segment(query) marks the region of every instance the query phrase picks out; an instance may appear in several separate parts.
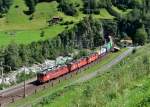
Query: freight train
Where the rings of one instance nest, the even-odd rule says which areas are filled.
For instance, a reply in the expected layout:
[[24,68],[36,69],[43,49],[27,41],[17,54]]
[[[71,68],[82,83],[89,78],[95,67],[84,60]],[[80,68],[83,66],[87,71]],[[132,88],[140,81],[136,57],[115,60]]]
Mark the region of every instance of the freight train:
[[77,70],[85,66],[94,62],[99,59],[100,59],[104,56],[113,48],[112,41],[109,42],[102,47],[99,52],[96,52],[91,54],[86,57],[81,58],[77,60],[75,60],[71,62],[68,64],[61,66],[53,68],[49,68],[42,71],[38,73],[37,74],[37,81],[40,83],[44,83],[57,78],[66,74]]

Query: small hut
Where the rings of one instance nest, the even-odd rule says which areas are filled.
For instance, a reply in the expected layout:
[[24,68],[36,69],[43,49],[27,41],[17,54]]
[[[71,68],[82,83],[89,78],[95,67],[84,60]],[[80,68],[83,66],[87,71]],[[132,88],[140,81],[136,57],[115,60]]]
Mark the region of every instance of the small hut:
[[56,24],[58,24],[62,19],[62,18],[58,16],[54,16],[51,20],[48,21],[49,25]]
[[133,42],[131,38],[129,37],[127,37],[123,39],[120,41],[122,47],[125,47],[132,46]]

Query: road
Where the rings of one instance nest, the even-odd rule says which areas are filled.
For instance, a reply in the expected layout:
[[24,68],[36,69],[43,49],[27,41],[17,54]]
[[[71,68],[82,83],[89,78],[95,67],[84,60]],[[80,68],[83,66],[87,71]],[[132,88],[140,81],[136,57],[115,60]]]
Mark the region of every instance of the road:
[[[107,70],[111,68],[111,67],[119,62],[131,53],[133,49],[131,46],[129,49],[124,52],[116,58],[109,63],[105,65],[98,70],[94,72],[88,74],[83,77],[80,78],[65,86],[65,87],[76,84],[77,83],[84,82],[93,78],[106,72],[107,72]],[[22,92],[23,94],[23,85],[19,85],[21,86],[12,87],[12,88],[5,90],[7,91],[2,91],[0,94],[4,95],[2,96],[4,97],[0,97],[1,103],[8,102],[12,101],[13,100],[12,98],[8,99],[7,96],[16,96],[13,98],[17,98],[18,96],[16,95],[21,95]],[[30,92],[31,90],[35,90],[35,89],[39,88],[39,86],[35,86],[32,84],[28,83],[26,86],[27,92],[31,93]],[[19,100],[21,97],[23,96],[19,97]]]

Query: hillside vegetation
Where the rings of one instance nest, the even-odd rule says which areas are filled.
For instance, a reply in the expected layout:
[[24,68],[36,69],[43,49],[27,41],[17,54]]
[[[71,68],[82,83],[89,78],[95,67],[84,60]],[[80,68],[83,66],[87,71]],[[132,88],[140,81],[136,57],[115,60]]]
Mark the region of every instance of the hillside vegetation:
[[[31,15],[26,15],[24,12],[28,10],[28,8],[25,3],[24,0],[13,0],[13,4],[10,8],[8,12],[4,17],[0,19],[0,30],[1,32],[0,37],[2,42],[0,42],[0,46],[4,45],[5,46],[9,44],[10,42],[14,41],[17,43],[24,43],[22,44],[30,43],[34,41],[51,38],[51,36],[56,36],[64,30],[64,26],[59,24],[49,27],[47,21],[51,19],[54,16],[59,16],[63,18],[64,20],[64,22],[73,20],[74,22],[78,22],[86,15],[84,15],[80,12],[75,16],[68,16],[61,12],[59,12],[57,8],[58,4],[56,1],[50,2],[42,2],[37,4],[35,8],[36,9],[34,13]],[[104,11],[102,10],[100,15],[97,15],[96,17],[105,19],[113,19],[113,16],[110,15],[107,11],[107,10]],[[42,39],[40,36],[40,31],[43,30],[44,30],[46,34]],[[53,30],[57,31],[55,32],[57,33],[53,33]],[[78,3],[82,4],[83,3],[79,0],[80,2]],[[31,21],[30,18],[33,17],[33,18]],[[76,2],[75,0],[74,2]],[[82,8],[82,5],[81,6]],[[101,15],[102,14],[104,15]]]
[[[28,7],[25,3],[24,0],[13,0],[12,4],[9,9],[7,13],[5,14],[3,18],[0,19],[0,37],[2,42],[0,42],[0,46],[4,45],[5,46],[9,44],[10,42],[14,41],[17,43],[21,43],[25,44],[44,39],[51,38],[51,36],[56,36],[64,30],[64,26],[58,24],[56,27],[56,33],[53,33],[53,29],[55,29],[55,25],[50,27],[48,27],[48,25],[47,21],[51,19],[54,16],[59,16],[63,18],[64,20],[64,22],[69,20],[69,21],[73,20],[73,21],[78,23],[85,15],[86,14],[83,14],[81,10],[83,7],[83,1],[81,0],[67,0],[67,3],[73,3],[73,5],[76,5],[77,14],[74,16],[70,16],[63,14],[65,13],[60,12],[58,8],[59,2],[54,1],[50,2],[41,2],[36,4],[35,8],[35,12],[31,15],[24,14],[28,11]],[[98,9],[99,11],[99,13],[95,15],[96,18],[105,19],[112,19],[114,18],[107,10],[104,5],[103,7]],[[41,38],[40,36],[40,32],[41,30],[45,30],[46,33],[45,37]],[[122,11],[118,9],[114,9],[117,13],[121,14]],[[106,2],[103,3],[106,5]],[[31,1],[33,0],[29,0],[27,1]],[[58,30],[58,29],[60,29],[62,30]],[[32,40],[31,38],[32,36]]]
[[[97,76],[97,78],[91,80],[84,83],[80,83],[72,86],[67,87],[52,94],[48,97],[46,97],[43,102],[42,100],[38,107],[42,106],[43,107],[50,107],[48,106],[57,107],[59,106],[64,107],[77,107],[75,106],[82,107],[149,107],[150,105],[149,101],[150,91],[150,84],[149,86],[150,78],[150,49],[150,45],[148,45],[133,51],[132,55],[131,55],[122,61],[104,74],[100,76]],[[147,52],[143,51],[147,50]]]
[[[148,9],[150,3],[146,1],[144,5],[144,0],[129,0],[125,1],[115,0],[110,1],[100,0],[92,0],[91,4],[90,5],[90,9],[88,9],[88,2],[83,2],[83,0],[68,0],[64,2],[60,0],[49,1],[45,0],[13,0],[9,2],[11,0],[1,0],[3,4],[0,4],[0,8],[7,7],[6,11],[5,12],[1,10],[0,11],[1,14],[3,14],[1,19],[0,17],[0,46],[6,46],[12,42],[13,41],[19,44],[23,43],[24,44],[28,44],[34,41],[37,41],[54,37],[56,36],[63,31],[66,27],[63,25],[57,24],[49,27],[48,21],[54,16],[58,16],[63,18],[63,22],[61,23],[68,21],[73,21],[72,26],[76,23],[77,23],[81,20],[88,14],[85,13],[93,13],[93,17],[103,20],[104,19],[108,19],[121,18],[119,20],[129,24],[125,25],[128,28],[118,29],[122,31],[119,32],[123,32],[128,34],[129,36],[134,35],[135,31],[139,26],[131,27],[130,24],[135,21],[139,23],[137,19],[140,19],[140,13],[141,10],[142,11],[142,15],[141,16],[147,18],[145,21],[149,18],[149,7]],[[65,10],[73,10],[68,12],[71,12],[75,10],[74,15],[70,16],[65,13]],[[45,32],[45,36],[40,38],[40,34],[43,30]],[[140,10],[140,11],[135,11],[131,16],[130,13],[132,13],[132,8],[136,8],[136,10]],[[35,10],[30,14],[27,14],[30,8]],[[145,28],[149,27],[149,25],[147,22]],[[130,33],[128,30],[129,27],[129,29],[133,28]],[[149,28],[147,30],[148,34],[149,32]],[[25,1],[28,1],[26,5]],[[32,4],[31,3],[34,5],[29,5],[27,4]],[[52,31],[55,29],[55,32]],[[89,12],[87,11],[90,10]]]

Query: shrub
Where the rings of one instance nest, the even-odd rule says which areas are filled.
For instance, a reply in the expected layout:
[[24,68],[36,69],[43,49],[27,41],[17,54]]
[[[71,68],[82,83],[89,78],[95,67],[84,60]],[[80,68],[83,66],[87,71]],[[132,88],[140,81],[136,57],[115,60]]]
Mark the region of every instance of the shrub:
[[137,50],[136,49],[135,47],[132,52],[132,54],[135,54]]
[[66,15],[74,16],[75,15],[77,11],[75,7],[74,8],[73,4],[69,4],[68,2],[64,1],[63,2],[61,1],[58,7],[59,11],[63,11]]
[[100,10],[98,9],[97,8],[94,12],[94,14],[100,14]]
[[146,43],[148,36],[146,31],[145,30],[144,25],[142,28],[138,28],[136,31],[134,38],[134,42],[139,44],[140,45],[144,45]]
[[78,55],[74,56],[74,59],[78,59],[82,57],[84,57],[88,55],[88,52],[84,50],[81,50]]
[[81,5],[77,3],[76,2],[75,7],[79,7]]
[[143,59],[143,64],[149,64],[150,62],[148,56],[144,56]]
[[66,21],[62,23],[60,24],[62,25],[69,25],[75,23],[72,21]]

